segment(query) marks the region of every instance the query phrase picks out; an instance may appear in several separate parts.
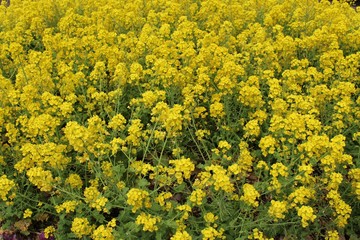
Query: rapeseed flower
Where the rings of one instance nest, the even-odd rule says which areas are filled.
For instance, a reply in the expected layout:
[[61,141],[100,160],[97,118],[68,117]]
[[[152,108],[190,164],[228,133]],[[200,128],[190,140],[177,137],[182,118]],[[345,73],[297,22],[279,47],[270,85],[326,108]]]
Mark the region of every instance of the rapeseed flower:
[[15,188],[16,185],[14,181],[9,179],[8,179],[6,175],[2,175],[0,179],[0,185],[1,187],[0,196],[2,200],[3,201],[7,201],[9,197],[7,196],[13,188]]
[[243,194],[240,198],[240,200],[245,202],[247,204],[251,206],[255,207],[259,206],[259,202],[257,200],[260,196],[259,192],[257,191],[253,185],[247,183],[243,185]]
[[135,188],[131,188],[127,194],[127,203],[132,206],[132,212],[134,212],[134,213],[138,210],[144,207],[149,208],[151,207],[151,203],[150,201],[149,194],[147,191]]
[[77,238],[82,238],[83,236],[87,236],[91,234],[94,228],[94,226],[91,226],[87,218],[80,218],[76,217],[72,222],[72,224],[71,231],[75,234]]
[[[356,200],[360,198],[360,179],[357,165],[360,117],[359,83],[359,14],[344,1],[280,1],[220,0],[118,1],[90,0],[84,1],[12,0],[10,6],[0,6],[0,126],[0,199],[6,213],[1,221],[9,222],[22,215],[36,221],[47,218],[50,222],[44,232],[47,237],[72,232],[69,237],[101,239],[166,236],[176,239],[191,239],[197,236],[207,239],[239,237],[232,227],[237,226],[252,239],[268,239],[264,234],[283,235],[282,222],[274,228],[265,221],[284,221],[289,227],[288,235],[298,238],[321,231],[326,239],[339,239],[341,228],[350,229],[354,226],[353,213],[358,212]],[[37,214],[32,217],[23,201],[32,198],[43,202],[30,210]],[[129,223],[117,227],[115,219],[106,224],[109,215]],[[244,223],[242,215],[258,225]],[[303,227],[301,233],[292,230],[298,225]],[[237,209],[239,202],[250,207]],[[257,208],[256,214],[249,214],[250,208]],[[73,216],[71,225],[65,217]],[[84,213],[90,213],[91,218],[84,218]]]
[[136,219],[135,223],[138,225],[143,225],[143,230],[151,232],[159,230],[157,229],[159,228],[155,225],[162,220],[161,219],[160,217],[153,217],[149,214],[145,214],[144,212],[141,212]]
[[287,203],[288,202],[284,201],[271,200],[271,204],[268,210],[269,215],[273,218],[276,223],[279,219],[283,219],[285,218],[285,214],[288,210],[287,207]]
[[316,218],[316,215],[313,214],[313,209],[311,207],[307,206],[302,206],[297,210],[298,214],[301,218],[302,227],[306,228],[309,224],[309,221],[313,223]]

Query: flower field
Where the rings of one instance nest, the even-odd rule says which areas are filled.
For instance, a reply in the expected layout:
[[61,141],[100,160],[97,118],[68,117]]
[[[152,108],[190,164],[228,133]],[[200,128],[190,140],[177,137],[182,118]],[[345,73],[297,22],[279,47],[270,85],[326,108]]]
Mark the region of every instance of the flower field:
[[20,239],[157,239],[161,240],[214,239],[300,239],[355,240],[360,238],[360,12],[343,1],[293,0],[95,0],[11,0],[10,6],[2,0],[0,11],[0,239],[16,236]]

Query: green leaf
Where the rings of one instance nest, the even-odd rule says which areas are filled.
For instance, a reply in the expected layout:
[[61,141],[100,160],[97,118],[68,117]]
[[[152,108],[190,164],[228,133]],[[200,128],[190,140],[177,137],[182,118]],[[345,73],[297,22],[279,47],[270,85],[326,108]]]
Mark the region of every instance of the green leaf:
[[181,184],[174,187],[174,191],[177,193],[180,193],[184,191],[185,187],[185,183],[184,182],[182,183]]
[[138,187],[143,188],[149,186],[150,184],[147,180],[143,178],[144,179],[139,179],[137,182]]

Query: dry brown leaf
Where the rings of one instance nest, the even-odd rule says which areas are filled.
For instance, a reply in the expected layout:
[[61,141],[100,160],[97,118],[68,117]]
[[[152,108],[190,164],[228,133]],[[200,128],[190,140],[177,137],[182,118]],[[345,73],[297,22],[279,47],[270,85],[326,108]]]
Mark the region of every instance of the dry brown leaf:
[[31,220],[29,219],[24,219],[20,220],[16,222],[15,222],[14,226],[16,229],[22,231],[20,232],[24,232],[28,230],[28,229],[31,224]]
[[34,220],[43,222],[48,220],[49,219],[49,215],[46,213],[41,213],[37,214],[34,218]]

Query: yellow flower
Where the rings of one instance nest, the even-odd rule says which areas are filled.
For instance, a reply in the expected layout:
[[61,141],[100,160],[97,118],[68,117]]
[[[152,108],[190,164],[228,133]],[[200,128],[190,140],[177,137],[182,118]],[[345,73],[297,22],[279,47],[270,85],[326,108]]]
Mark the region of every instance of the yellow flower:
[[75,234],[77,238],[82,238],[83,236],[87,236],[91,234],[93,230],[94,226],[90,226],[88,219],[84,218],[81,218],[75,217],[72,223],[71,231]]
[[130,145],[135,146],[139,146],[140,144],[142,133],[143,124],[142,124],[140,119],[133,119],[129,128],[128,129],[128,135],[125,139],[126,142]]
[[172,155],[176,157],[180,156],[180,155],[182,152],[181,148],[176,148],[172,149]]
[[214,102],[214,103],[210,105],[210,116],[214,118],[221,118],[225,115],[224,108],[223,104],[219,102]]
[[96,186],[92,186],[85,188],[84,193],[85,198],[85,202],[88,203],[91,208],[93,208],[97,209],[98,212],[102,211],[107,212],[107,208],[105,206],[108,201],[108,199],[102,196],[100,192],[98,190]]
[[268,171],[269,169],[269,168],[266,162],[262,160],[260,160],[256,166],[257,169],[265,169],[263,170]]
[[175,170],[174,174],[177,180],[177,183],[180,184],[183,182],[183,179],[190,179],[191,173],[195,170],[195,166],[192,162],[190,158],[179,158],[181,159],[171,160],[169,162],[170,164],[175,166],[174,170]]
[[41,190],[39,191],[47,192],[51,191],[53,187],[52,185],[54,181],[51,171],[45,170],[41,167],[33,167],[28,170],[26,174],[28,177],[30,182],[36,186]]
[[124,181],[119,181],[116,185],[119,190],[120,190],[124,189],[126,185]]
[[309,221],[314,222],[316,215],[313,214],[313,210],[312,207],[308,206],[303,206],[298,209],[298,216],[302,217],[301,218],[302,227],[306,228],[309,224]]
[[163,192],[159,194],[155,199],[156,202],[159,203],[160,206],[165,207],[166,210],[170,210],[171,206],[171,202],[167,202],[165,201],[173,196],[172,193],[168,192]]
[[246,203],[251,206],[256,207],[260,204],[259,203],[256,199],[260,197],[260,195],[258,191],[257,191],[253,185],[247,183],[243,185],[243,194],[240,198],[240,200],[244,201]]
[[155,103],[156,101],[161,100],[161,101],[165,100],[165,91],[161,91],[163,90],[159,91],[147,91],[143,93],[142,92],[142,97],[141,102],[146,106],[144,107],[150,109]]
[[82,126],[76,122],[72,121],[70,121],[63,130],[65,134],[65,136],[68,140],[70,145],[75,149],[75,151],[81,152],[85,152],[86,141],[89,137],[87,130],[84,126]]
[[248,239],[259,240],[275,240],[272,238],[267,238],[262,231],[261,231],[257,228],[255,228],[252,230],[252,234],[248,236]]
[[201,205],[203,200],[205,197],[206,196],[206,192],[201,189],[196,189],[195,191],[194,189],[189,198],[189,200],[192,202],[196,205]]
[[350,217],[352,210],[351,206],[347,204],[344,200],[342,200],[340,195],[337,190],[330,190],[327,195],[327,199],[329,199],[330,206],[334,209],[335,213],[334,214],[336,217],[335,221],[338,227],[342,228],[346,226],[348,222],[347,222]]
[[101,163],[101,168],[105,176],[110,177],[112,177],[113,173],[113,168],[112,170],[113,166],[112,163],[108,161],[105,161]]
[[49,237],[54,235],[53,234],[56,230],[54,226],[49,226],[45,228],[44,231],[44,235],[46,239],[51,238]]
[[131,166],[131,168],[135,170],[136,174],[147,175],[150,171],[154,171],[154,168],[151,164],[142,162],[143,161],[133,161],[130,166]]
[[209,212],[205,214],[204,219],[208,224],[213,223],[219,218],[212,213],[213,212]]
[[240,154],[240,155],[236,163],[229,166],[228,171],[234,173],[232,174],[238,175],[238,179],[239,179],[248,173],[252,171],[252,167],[254,159],[254,158],[251,154],[250,150],[248,149],[248,145],[246,142],[242,142],[239,144]]
[[192,240],[192,238],[189,234],[189,233],[184,230],[184,231],[177,230],[174,235],[169,239],[172,240]]
[[329,230],[326,235],[325,240],[339,240],[340,238],[339,234],[338,234],[337,230]]
[[279,176],[287,177],[290,174],[286,171],[288,171],[288,169],[284,164],[280,163],[274,163],[271,167],[270,174],[275,178]]
[[284,219],[285,217],[284,213],[288,212],[287,211],[287,204],[285,201],[281,201],[271,200],[271,204],[268,210],[269,215],[274,218],[275,223],[276,222],[280,219]]
[[153,122],[158,121],[162,124],[169,136],[172,137],[177,136],[182,129],[185,118],[186,119],[183,113],[184,113],[184,107],[178,104],[175,104],[171,109],[166,103],[162,102],[160,102],[156,104],[156,105],[152,110],[152,116],[153,116],[152,120]]
[[349,175],[351,179],[351,182],[353,190],[358,199],[360,200],[360,168],[354,168],[349,171]]
[[114,155],[119,151],[120,147],[121,146],[122,146],[121,149],[124,153],[125,151],[126,153],[127,149],[125,146],[126,143],[125,140],[124,140],[120,138],[114,138],[114,139],[110,141],[111,149],[113,155]]
[[258,120],[251,120],[245,125],[244,129],[245,133],[244,136],[245,138],[252,137],[256,137],[260,135],[260,129],[261,131]]
[[157,216],[158,217],[153,217],[149,214],[147,214],[143,212],[141,212],[136,219],[136,222],[134,222],[138,225],[143,225],[143,230],[151,232],[159,230],[157,229],[159,228],[155,225],[162,220],[161,219],[161,218]]
[[210,135],[210,132],[211,131],[207,130],[200,129],[196,131],[195,134],[196,136],[199,141],[203,140],[206,135],[208,135],[206,136]]
[[7,201],[8,199],[7,195],[15,186],[15,182],[11,180],[8,179],[6,175],[2,175],[0,178],[0,197],[3,201]]
[[192,210],[191,206],[190,206],[186,204],[182,205],[180,205],[176,207],[176,209],[183,212],[183,215],[181,216],[181,220],[184,220],[188,219],[189,216],[189,212],[193,211]]
[[231,149],[231,146],[227,141],[223,140],[221,141],[219,141],[218,146],[219,150],[220,149],[225,153],[226,151]]
[[74,212],[76,207],[80,204],[78,201],[74,200],[68,200],[70,201],[65,201],[65,202],[59,205],[55,206],[56,212],[59,213],[63,211],[64,209],[66,213]]
[[240,95],[238,100],[245,106],[247,106],[251,108],[260,108],[263,106],[264,102],[262,99],[262,95],[261,92],[257,86],[251,86],[247,84],[244,85],[240,87]]
[[65,183],[69,184],[72,188],[75,188],[80,189],[82,187],[83,183],[80,176],[77,174],[70,174],[66,180],[65,179]]
[[219,231],[212,227],[207,227],[202,230],[201,229],[202,239],[205,240],[214,240],[218,238],[221,239],[226,239],[225,235],[224,237],[223,235],[224,229],[221,228]]
[[276,139],[274,138],[270,135],[263,137],[260,141],[259,146],[264,157],[265,155],[265,157],[269,154],[274,154],[277,144]]
[[222,166],[218,165],[213,165],[205,167],[205,170],[209,172],[212,171],[213,171],[212,177],[211,177],[214,182],[214,187],[216,191],[219,191],[220,189],[228,193],[233,193],[234,189],[234,185],[231,181],[229,176],[227,175],[227,171]]
[[142,208],[143,207],[150,208],[151,206],[150,197],[149,199],[149,194],[147,191],[135,188],[131,188],[127,194],[127,203],[132,206],[132,211],[134,214],[137,210]]
[[66,150],[66,145],[52,143],[36,144],[28,143],[24,143],[20,149],[22,153],[23,157],[20,161],[15,164],[15,168],[20,172],[35,166],[36,165],[49,165],[55,169],[63,170],[66,166],[71,160],[70,158],[64,156],[63,154]]
[[109,226],[100,225],[100,226],[95,229],[92,233],[91,238],[95,240],[115,240],[115,238],[112,233],[113,232],[113,228]]
[[23,218],[27,218],[31,217],[33,212],[29,209],[27,209],[24,211]]
[[125,129],[126,120],[124,116],[120,114],[118,114],[114,116],[108,124],[108,128],[112,128],[110,129],[121,131]]
[[60,119],[54,117],[49,114],[42,114],[38,116],[33,116],[28,119],[27,126],[22,129],[27,133],[28,138],[29,137],[34,137],[41,136],[47,139],[55,134],[55,130],[60,124]]
[[308,203],[308,201],[314,198],[315,194],[315,190],[302,186],[298,188],[293,192],[289,195],[288,199],[289,199],[291,203],[291,207],[296,207],[299,203],[300,205]]
[[330,172],[329,180],[329,182],[327,178],[325,181],[328,182],[327,190],[338,190],[339,187],[343,180],[343,178],[341,174],[340,173],[332,172],[331,174]]

